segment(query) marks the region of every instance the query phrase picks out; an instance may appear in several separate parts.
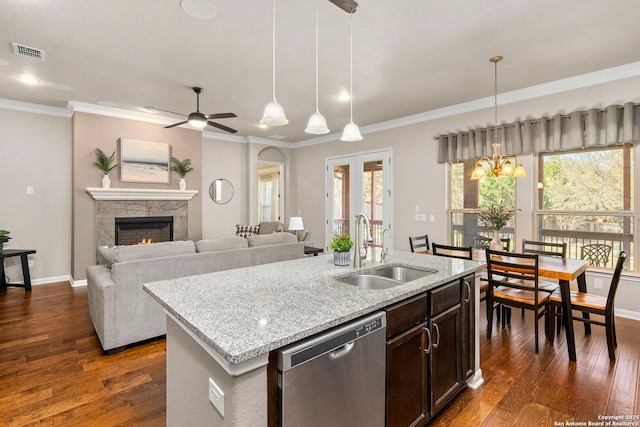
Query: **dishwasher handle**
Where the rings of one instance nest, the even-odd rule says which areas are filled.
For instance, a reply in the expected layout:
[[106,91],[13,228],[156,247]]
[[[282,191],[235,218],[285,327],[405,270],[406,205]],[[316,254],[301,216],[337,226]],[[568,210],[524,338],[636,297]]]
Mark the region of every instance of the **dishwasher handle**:
[[336,349],[330,352],[330,358],[333,360],[340,358],[346,355],[352,351],[355,346],[355,341],[350,341],[352,342],[347,343],[339,348]]

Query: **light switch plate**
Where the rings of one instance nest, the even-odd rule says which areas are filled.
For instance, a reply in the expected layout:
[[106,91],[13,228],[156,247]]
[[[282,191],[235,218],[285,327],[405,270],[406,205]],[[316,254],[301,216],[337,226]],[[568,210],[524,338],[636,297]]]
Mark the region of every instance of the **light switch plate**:
[[427,220],[427,218],[426,214],[417,214],[416,212],[415,217],[415,221],[424,222],[428,221]]
[[216,383],[209,377],[209,399],[214,406],[224,418],[224,393]]

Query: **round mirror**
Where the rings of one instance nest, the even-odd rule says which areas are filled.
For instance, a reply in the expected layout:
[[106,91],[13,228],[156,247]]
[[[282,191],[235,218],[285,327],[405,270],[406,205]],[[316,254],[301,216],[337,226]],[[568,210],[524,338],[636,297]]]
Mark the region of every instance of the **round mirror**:
[[229,202],[232,198],[234,194],[234,190],[233,186],[229,180],[225,179],[215,179],[211,184],[209,190],[209,194],[212,200],[217,203],[221,204],[225,204]]

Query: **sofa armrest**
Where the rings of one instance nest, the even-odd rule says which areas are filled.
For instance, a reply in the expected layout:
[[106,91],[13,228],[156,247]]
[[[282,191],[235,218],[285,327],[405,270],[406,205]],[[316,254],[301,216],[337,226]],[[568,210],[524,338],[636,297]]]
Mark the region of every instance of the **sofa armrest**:
[[111,270],[103,265],[95,265],[87,267],[87,286],[90,317],[103,348],[108,349],[114,341],[115,337],[116,309],[116,287],[111,276]]

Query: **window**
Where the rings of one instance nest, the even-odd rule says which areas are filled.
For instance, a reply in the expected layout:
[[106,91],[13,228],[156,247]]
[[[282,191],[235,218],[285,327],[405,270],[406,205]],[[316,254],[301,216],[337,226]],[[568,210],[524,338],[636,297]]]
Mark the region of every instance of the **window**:
[[[515,178],[510,176],[498,178],[488,177],[473,182],[470,178],[475,164],[474,160],[452,163],[450,169],[450,191],[449,198],[451,230],[450,243],[457,246],[468,246],[481,247],[486,246],[486,242],[482,242],[482,238],[491,238],[494,231],[482,225],[478,220],[478,213],[481,208],[493,205],[502,205],[509,208],[515,208],[516,194]],[[509,249],[514,250],[514,220],[512,219],[500,232],[500,237],[510,239]]]
[[583,248],[588,245],[597,245],[611,251],[606,260],[599,262],[597,266],[607,268],[614,268],[617,255],[621,250],[626,251],[630,261],[629,269],[634,271],[634,234],[635,214],[634,151],[631,143],[620,147],[575,151],[564,153],[544,153],[539,155],[538,174],[538,211],[536,215],[537,240],[567,243],[567,257],[589,259]]

